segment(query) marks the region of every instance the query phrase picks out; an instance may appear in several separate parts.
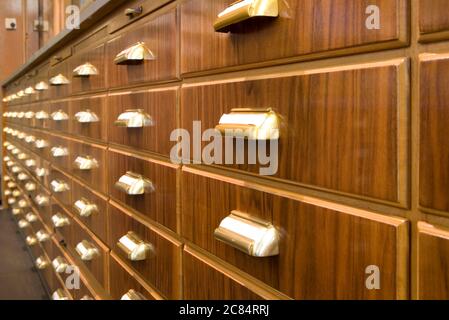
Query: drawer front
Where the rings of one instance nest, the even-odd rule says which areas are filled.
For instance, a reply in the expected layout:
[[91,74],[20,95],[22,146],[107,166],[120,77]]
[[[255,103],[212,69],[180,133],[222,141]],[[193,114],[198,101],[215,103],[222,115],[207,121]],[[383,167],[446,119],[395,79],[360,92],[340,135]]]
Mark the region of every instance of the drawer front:
[[52,136],[49,136],[50,144],[50,153],[51,163],[55,165],[59,168],[69,171],[71,167],[71,157],[70,140],[54,135]]
[[244,286],[211,266],[188,252],[184,251],[183,254],[183,268],[184,294],[183,299],[188,300],[261,300],[261,297]]
[[49,188],[54,196],[65,208],[70,209],[72,203],[71,199],[72,181],[70,177],[61,171],[52,167],[50,171],[49,182]]
[[449,17],[445,13],[447,9],[447,1],[443,0],[433,0],[431,1],[419,0],[419,22],[421,37],[422,40],[436,40],[447,39],[449,36]]
[[37,101],[47,100],[50,96],[49,74],[48,75],[49,69],[49,64],[48,62],[38,68],[34,83],[34,87],[36,91],[36,93],[34,96]]
[[133,274],[127,271],[123,266],[123,262],[121,262],[112,255],[109,256],[110,272],[110,276],[109,280],[110,284],[110,289],[109,293],[113,300],[119,300],[127,293],[132,290],[144,296],[148,300],[156,300],[156,298],[135,278]]
[[[174,144],[170,141],[170,133],[177,128],[176,110],[177,106],[177,94],[178,90],[173,88],[165,90],[151,90],[128,93],[113,94],[108,97],[108,130],[109,142],[120,144],[169,156],[171,148]],[[148,123],[142,126],[132,127],[133,123],[127,122],[117,125],[116,121],[120,119],[124,114],[130,110],[134,110],[136,119],[140,122],[144,119],[147,119]],[[139,112],[135,111],[142,110]]]
[[[382,201],[405,204],[406,200],[407,158],[407,115],[408,111],[407,100],[397,89],[406,87],[406,65],[400,60],[375,67],[356,69],[351,68],[329,72],[318,70],[312,74],[247,81],[185,87],[182,91],[181,106],[182,127],[190,131],[190,137],[194,137],[194,121],[201,121],[201,131],[212,128],[219,124],[222,115],[230,113],[232,109],[244,107],[258,109],[272,108],[279,116],[279,140],[267,141],[255,141],[258,152],[250,153],[258,160],[252,163],[248,156],[249,145],[245,143],[244,150],[236,149],[237,142],[232,140],[229,154],[234,163],[239,163],[235,155],[244,155],[243,163],[226,166],[256,174],[261,174],[299,184]],[[228,157],[228,146],[222,141],[223,158],[215,159],[213,163],[229,163],[224,157]],[[270,155],[267,159],[260,156],[262,148],[268,145],[264,155]],[[203,141],[203,154],[211,144]],[[194,155],[193,144],[190,157],[201,158]],[[268,164],[262,164],[266,159]]]
[[[109,169],[109,194],[112,198],[133,209],[145,216],[169,228],[176,232],[176,178],[177,172],[176,167],[169,164],[158,163],[137,158],[110,150],[108,153]],[[117,188],[116,184],[128,172],[140,175],[152,185],[144,194],[128,194],[125,190]]]
[[71,60],[71,66],[69,71],[71,72],[72,89],[72,93],[86,92],[104,89],[106,86],[105,52],[105,45],[101,43],[101,45],[92,49],[89,49],[75,56]]
[[[280,59],[306,59],[308,55],[321,57],[352,52],[370,51],[395,46],[404,46],[407,42],[407,12],[408,0],[378,0],[374,1],[332,0],[319,1],[297,0],[279,1],[279,17],[263,21],[247,20],[233,27],[229,34],[214,31],[214,24],[217,19],[217,15],[234,2],[229,0],[210,1],[206,0],[188,0],[181,3],[181,72],[187,73],[262,62]],[[377,13],[380,14],[380,28],[376,26]],[[330,19],[330,16],[345,18],[343,19]],[[201,19],[197,18],[201,12]]]
[[72,202],[71,209],[74,216],[75,216],[97,236],[104,242],[107,242],[107,199],[103,198],[75,181],[73,181],[72,198]]
[[[70,115],[70,130],[72,134],[90,138],[100,140],[106,140],[106,132],[107,126],[106,121],[107,117],[106,115],[105,96],[96,96],[91,98],[75,99],[71,100]],[[110,112],[110,106],[108,106],[108,112]]]
[[71,162],[72,168],[71,172],[75,176],[94,189],[106,193],[107,183],[107,173],[106,148],[95,145],[82,143],[73,141],[71,150],[72,150]]
[[[47,225],[54,229],[56,234],[60,236],[65,243],[73,243],[73,238],[74,238],[72,225],[76,223],[66,209],[65,209],[54,200],[52,203],[52,213],[46,221]],[[56,228],[52,220],[53,215],[57,215],[58,214],[67,219],[67,223],[64,225],[60,225]]]
[[[107,50],[108,72],[109,86],[114,87],[150,81],[165,81],[177,78],[176,60],[177,32],[178,34],[176,10],[171,11],[155,18],[142,26],[122,34],[116,38],[107,43]],[[137,64],[117,65],[114,61],[117,55],[124,50],[133,46],[139,42],[143,42],[146,46],[155,56],[153,60],[147,60]]]
[[[183,188],[182,235],[190,241],[295,299],[387,299],[406,298],[407,258],[407,223],[401,219],[381,216],[365,212],[360,215],[352,215],[349,208],[339,211],[297,201],[248,188],[242,187],[246,182],[219,176],[207,177],[183,171]],[[235,249],[227,243],[219,241],[214,237],[214,233],[224,219],[234,212],[239,212],[250,216],[235,232],[242,237],[249,238],[251,234],[246,234],[243,230],[251,230],[250,219],[262,219],[264,223],[271,223],[279,234],[278,253],[273,251],[249,253]],[[365,283],[367,277],[365,271],[371,266],[376,266],[383,270],[381,290],[369,290]],[[254,248],[275,248],[276,241],[260,244],[254,243]],[[233,225],[240,225],[233,222],[225,221]]]
[[50,103],[48,116],[49,114],[49,129],[55,131],[59,131],[68,133],[69,131],[70,116],[69,105],[69,101],[59,101]]
[[36,141],[32,146],[32,150],[41,158],[45,160],[50,161],[51,160],[50,155],[51,145],[50,136],[42,131],[36,131],[32,134],[36,137]]
[[420,74],[420,164],[420,205],[428,209],[449,212],[449,200],[445,191],[449,186],[449,169],[446,164],[449,162],[449,148],[445,141],[444,136],[449,133],[449,92],[446,90],[449,85],[449,57],[445,56],[435,56],[435,57],[421,61]]
[[36,157],[36,166],[31,168],[32,172],[34,176],[40,183],[41,184],[47,188],[49,188],[49,183],[50,183],[49,179],[50,171],[50,162],[38,157]]
[[35,114],[34,118],[34,126],[37,128],[49,128],[50,118],[50,104],[47,102],[41,102],[34,105],[33,110]]
[[[70,77],[69,66],[68,61],[64,61],[55,66],[50,68],[49,75],[48,83],[49,85],[50,99],[59,99],[67,97],[71,92],[71,82]],[[55,80],[54,84],[51,83]],[[57,79],[53,78],[58,77]]]
[[34,192],[33,197],[33,203],[34,207],[38,210],[43,220],[45,216],[51,216],[52,209],[51,194],[41,186],[38,186],[36,191]]

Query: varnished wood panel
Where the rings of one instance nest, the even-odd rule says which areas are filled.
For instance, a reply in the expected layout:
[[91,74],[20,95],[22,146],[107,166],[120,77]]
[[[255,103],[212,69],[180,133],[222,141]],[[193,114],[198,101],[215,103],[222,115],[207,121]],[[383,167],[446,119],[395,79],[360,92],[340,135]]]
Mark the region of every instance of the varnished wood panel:
[[[72,93],[78,93],[104,89],[106,86],[106,71],[105,46],[106,45],[102,44],[94,48],[86,50],[74,56],[70,59],[70,63],[69,72],[71,77],[71,81]],[[87,77],[72,77],[73,70],[79,66],[86,63],[91,63],[98,71],[98,75],[95,75]]]
[[[425,39],[432,40],[430,39],[438,40],[449,37],[449,18],[447,14],[446,14],[448,2],[445,0],[433,0],[429,1],[423,0],[419,0],[419,24],[420,32],[423,37],[421,38]],[[433,33],[440,33],[438,34],[430,35]]]
[[[148,282],[151,286],[157,289],[166,297],[170,299],[180,299],[180,280],[179,276],[181,265],[181,246],[165,238],[150,228],[140,223],[121,210],[110,204],[109,209],[110,216],[109,219],[109,246],[113,252],[119,256],[126,264],[141,275],[144,280]],[[141,239],[152,246],[152,255],[143,261],[131,261],[117,245],[120,238],[126,235],[130,231],[134,232]]]
[[[178,91],[175,87],[165,90],[152,90],[129,92],[125,92],[109,95],[108,100],[108,115],[107,119],[108,127],[108,139],[110,143],[115,143],[164,155],[169,156],[171,148],[175,145],[170,140],[170,133],[177,128],[177,103]],[[128,128],[115,126],[114,122],[118,119],[119,115],[130,109],[140,109],[151,117],[154,125],[142,128]]]
[[[183,171],[182,188],[182,235],[190,241],[295,299],[387,299],[406,298],[406,287],[407,271],[400,267],[408,264],[407,224],[403,219],[383,217],[368,213],[364,217],[345,212],[336,211],[243,187],[243,180],[237,185],[224,182],[225,177],[215,177],[211,179]],[[224,218],[230,214],[233,209],[273,223],[280,233],[280,254],[274,257],[264,258],[251,257],[215,239],[214,232]],[[372,264],[381,269],[382,285],[380,290],[368,290],[365,284],[367,277],[365,269]]]
[[[350,0],[327,0],[318,2],[313,0],[295,0],[279,1],[280,9],[279,17],[271,20],[255,21],[247,21],[238,26],[229,34],[218,33],[214,32],[213,24],[218,14],[233,2],[228,0],[188,0],[181,3],[181,67],[182,73],[194,72],[254,63],[283,58],[293,59],[298,56],[313,54],[321,56],[335,55],[332,51],[343,53],[362,51],[405,45],[407,40],[407,24],[406,20],[408,0],[397,0],[356,1]],[[365,24],[369,16],[366,12],[369,5],[379,6],[381,17],[381,27],[377,29],[368,29]]]
[[436,56],[428,60],[429,59],[425,59],[421,62],[420,73],[420,163],[419,167],[420,173],[420,205],[426,208],[445,212],[449,212],[449,198],[446,191],[449,187],[449,169],[447,165],[449,162],[449,148],[446,142],[445,136],[449,135],[449,93],[447,89],[449,86],[449,57]]
[[[178,29],[177,24],[176,10],[172,10],[153,19],[152,19],[142,26],[133,29],[126,32],[111,40],[107,43],[106,56],[108,72],[109,86],[114,87],[151,81],[165,81],[175,79],[177,75],[176,62],[176,49]],[[144,42],[148,47],[156,56],[156,60],[145,61],[141,64],[133,65],[116,65],[114,62],[116,55],[122,51],[136,44],[138,42]]]
[[418,227],[419,231],[418,271],[419,291],[418,298],[422,300],[449,300],[449,231],[441,229],[437,226],[429,225],[425,223],[419,223]]
[[[108,152],[109,172],[108,180],[109,184],[108,190],[110,197],[135,210],[152,220],[158,222],[176,232],[177,221],[176,214],[176,175],[177,173],[175,168],[152,162],[115,152],[111,151]],[[156,191],[141,195],[128,195],[115,187],[115,183],[119,180],[121,176],[126,174],[129,171],[142,175],[152,182]]]
[[[406,196],[407,138],[407,118],[408,107],[398,90],[406,90],[406,76],[405,65],[401,60],[383,65],[328,71],[317,70],[305,75],[269,78],[263,79],[187,86],[183,87],[181,95],[181,125],[193,136],[193,121],[201,121],[201,130],[213,128],[219,123],[221,115],[228,113],[234,108],[265,108],[270,107],[280,115],[281,123],[278,157],[278,169],[272,177],[300,184],[379,200],[404,204]],[[257,174],[269,165],[250,164],[246,153],[244,165],[225,165],[229,167]],[[232,156],[236,164],[236,154],[242,151],[234,151]],[[226,150],[226,146],[223,142],[223,164]],[[195,155],[193,149],[189,154],[192,159]],[[272,164],[276,159],[272,153]],[[203,148],[210,142],[203,142]]]
[[235,281],[216,269],[200,260],[187,252],[183,251],[184,299],[189,300],[261,300],[262,298],[255,293],[251,291],[241,284]]
[[[72,99],[70,103],[70,132],[75,135],[81,136],[104,141],[106,140],[107,124],[107,115],[110,111],[110,106],[106,107],[106,96],[94,96],[80,99]],[[75,117],[76,113],[88,110],[94,113],[98,118],[100,122],[86,123],[79,123]]]

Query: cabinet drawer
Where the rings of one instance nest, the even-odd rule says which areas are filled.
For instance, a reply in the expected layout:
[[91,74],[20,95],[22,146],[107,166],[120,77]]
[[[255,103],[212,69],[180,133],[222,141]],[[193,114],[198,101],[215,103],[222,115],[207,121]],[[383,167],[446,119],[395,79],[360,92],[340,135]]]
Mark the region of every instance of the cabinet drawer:
[[169,156],[171,148],[173,144],[170,140],[170,133],[177,128],[176,110],[178,88],[171,88],[166,90],[160,90],[162,89],[131,92],[125,92],[117,94],[111,94],[108,98],[108,130],[109,142],[120,144]]
[[421,40],[426,41],[440,40],[449,38],[449,18],[446,13],[447,8],[447,4],[448,4],[446,0],[433,0],[431,1],[419,0],[419,25],[421,37]]
[[[169,228],[176,232],[177,219],[176,206],[177,200],[176,192],[177,170],[177,166],[167,163],[149,159],[145,160],[137,157],[133,157],[129,154],[121,153],[117,150],[110,149],[108,153],[109,169],[109,195],[116,200],[137,211],[143,215]],[[120,181],[124,181],[119,189],[116,184]],[[138,187],[140,185],[147,185],[145,189]]]
[[49,103],[43,102],[39,102],[41,103],[38,103],[33,106],[33,110],[35,114],[34,117],[34,126],[37,128],[49,128],[50,116],[50,107]]
[[30,168],[30,169],[39,183],[47,188],[49,188],[49,182],[50,166],[50,162],[39,157],[36,157],[35,160],[36,165]]
[[46,216],[50,216],[52,211],[51,202],[51,194],[41,186],[38,186],[38,187],[34,194],[33,195],[33,202],[35,207],[39,212],[41,217],[43,218]]
[[71,207],[73,215],[75,216],[97,236],[103,241],[107,242],[107,198],[101,196],[73,180],[72,199],[72,203]]
[[[259,191],[262,187],[244,181],[186,168],[183,172],[182,217],[182,234],[185,238],[294,299],[387,299],[406,298],[407,290],[406,286],[408,275],[408,223],[403,219],[378,215],[373,213],[337,205],[316,200],[317,205],[270,194],[279,190]],[[381,290],[370,290],[365,286],[366,270],[371,266],[376,266],[383,270]],[[241,249],[239,250],[230,245],[233,241]],[[258,238],[272,241],[249,241]],[[257,229],[257,233],[246,233]]]
[[[107,43],[107,49],[108,73],[109,85],[113,87],[151,81],[167,81],[177,78],[176,59],[177,36],[178,32],[176,14],[176,10],[174,9],[153,19],[141,26],[120,35],[116,38]],[[133,60],[126,60],[126,53],[124,53],[124,61],[119,65],[114,61],[119,53],[127,49],[131,48],[139,42],[144,43],[146,49],[151,50],[147,54],[150,60],[139,61]]]
[[34,96],[37,101],[47,100],[50,96],[50,86],[48,81],[49,79],[49,62],[47,61],[39,67],[37,69],[37,74],[34,80],[34,88],[36,92]]
[[50,95],[50,99],[58,99],[67,97],[70,93],[71,86],[71,82],[69,74],[69,65],[67,61],[64,61],[55,66],[51,67],[49,71],[49,79],[48,79]]
[[[60,204],[53,200],[52,203],[52,213],[49,217],[45,222],[54,229],[56,234],[66,243],[72,243],[74,239],[72,226],[75,222],[72,217],[67,210],[60,205]],[[53,220],[54,215],[59,215],[57,216],[63,219],[59,220],[65,219],[66,223],[60,223],[56,227]]]
[[183,299],[188,300],[260,300],[263,298],[250,290],[242,284],[229,277],[209,264],[208,264],[186,251],[183,251],[183,268],[184,294]]
[[50,155],[51,145],[50,136],[42,131],[35,131],[33,135],[36,137],[35,143],[32,144],[32,150],[40,157],[45,160],[49,161],[51,160]]
[[59,168],[69,171],[71,167],[71,154],[72,150],[70,148],[70,140],[61,137],[56,135],[51,135],[53,136],[49,136],[50,144],[50,155],[51,163],[55,165]]
[[49,188],[54,196],[65,208],[69,209],[72,203],[71,199],[72,181],[70,177],[66,174],[56,168],[52,167],[50,171],[49,180]]
[[23,120],[23,125],[29,127],[34,127],[35,125],[35,111],[40,105],[40,103],[34,103],[28,105],[23,108],[24,115]]
[[421,61],[420,72],[420,175],[420,205],[425,208],[445,212],[449,212],[449,200],[445,191],[449,186],[449,168],[446,167],[449,160],[449,148],[445,141],[444,136],[449,133],[449,93],[447,89],[449,85],[449,55],[435,55],[433,56],[424,56]]
[[107,173],[106,148],[101,146],[73,141],[71,150],[72,150],[71,162],[72,168],[72,174],[94,189],[106,193],[107,183]]
[[50,130],[57,131],[65,132],[69,132],[70,115],[69,108],[69,101],[59,101],[50,103],[48,116],[49,116],[48,126]]
[[[188,0],[181,3],[181,72],[186,73],[264,62],[281,59],[286,61],[346,54],[353,52],[361,52],[401,46],[405,46],[408,40],[407,28],[408,0],[382,0],[370,1],[336,0],[314,1],[306,0],[268,1],[278,3],[279,17],[265,20],[249,19],[231,27],[230,33],[214,32],[214,24],[218,15],[234,2],[230,0],[219,0],[215,1],[203,0]],[[375,27],[377,11],[380,15],[380,28]],[[345,17],[341,19],[330,19],[330,16]],[[254,3],[267,2],[254,0]]]
[[[172,241],[165,237],[154,229],[142,224],[123,211],[114,206],[110,205],[109,210],[110,220],[109,246],[113,252],[119,256],[129,266],[138,273],[152,286],[157,289],[166,297],[170,299],[180,299],[180,284],[179,271],[180,273],[181,244]],[[135,238],[129,235],[130,231]],[[121,247],[119,243],[123,244]]]
[[447,229],[422,222],[418,224],[418,268],[419,272],[418,277],[418,299],[425,300],[449,300],[449,271],[447,267],[449,254],[449,233]]
[[139,295],[143,295],[146,300],[154,300],[159,299],[159,295],[153,291],[153,292],[147,290],[148,286],[144,283],[141,283],[129,269],[125,269],[125,265],[121,262],[112,254],[109,256],[110,272],[110,280],[109,278],[110,286],[110,296],[115,300],[121,300],[125,294],[126,295],[131,289]]
[[106,86],[105,52],[105,45],[102,44],[94,48],[86,50],[76,55],[71,58],[71,66],[69,72],[71,73],[72,85],[71,83],[72,93],[86,92],[104,89]]
[[[107,119],[105,102],[106,96],[94,96],[94,97],[79,99],[75,99],[71,100],[70,117],[71,126],[70,127],[71,133],[77,135],[100,140],[106,140]],[[110,106],[108,106],[108,112],[110,112]]]
[[[243,164],[225,165],[233,168],[256,174],[260,174],[294,183],[356,196],[405,205],[406,200],[408,139],[407,118],[408,111],[407,98],[402,92],[407,88],[407,67],[403,60],[394,60],[364,67],[359,66],[340,68],[334,71],[313,70],[296,76],[278,77],[244,81],[187,86],[182,89],[181,108],[182,127],[190,131],[190,137],[194,137],[194,121],[201,121],[201,130],[215,128],[220,122],[222,116],[230,113],[235,108],[249,108],[259,115],[269,116],[273,113],[259,111],[270,108],[278,115],[279,141],[253,140],[258,151],[250,154],[258,160],[252,163],[248,154],[249,143],[245,142],[244,149],[236,149],[237,141],[232,139],[229,149],[223,141],[221,163],[229,163],[225,157],[230,149],[231,162],[238,163],[237,156],[244,155]],[[238,112],[235,124],[230,123],[230,130],[242,129]],[[266,145],[263,155],[268,155],[268,164],[262,165],[264,159],[259,155]],[[211,142],[203,142],[203,152],[206,145],[210,147]],[[196,157],[192,147],[189,157]]]

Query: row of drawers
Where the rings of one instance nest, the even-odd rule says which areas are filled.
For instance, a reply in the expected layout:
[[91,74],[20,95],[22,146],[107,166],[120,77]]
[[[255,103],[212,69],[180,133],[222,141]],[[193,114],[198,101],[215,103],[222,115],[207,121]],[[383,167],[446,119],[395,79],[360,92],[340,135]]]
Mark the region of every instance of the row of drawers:
[[[38,99],[61,98],[70,94],[150,82],[161,82],[179,79],[177,51],[180,51],[180,62],[181,74],[186,74],[229,67],[282,60],[307,59],[326,56],[389,48],[408,45],[408,30],[409,0],[383,0],[356,2],[352,0],[327,1],[316,3],[307,0],[295,1],[279,1],[279,15],[277,19],[252,22],[246,21],[228,33],[215,32],[213,26],[218,14],[229,5],[229,0],[209,1],[205,0],[197,1],[184,1],[177,6],[170,5],[136,26],[132,25],[119,35],[113,35],[109,41],[85,50],[71,57],[71,53],[62,56],[67,59],[51,67],[38,68],[37,74],[18,82],[17,88],[7,88],[8,95],[20,93],[21,98],[13,102],[29,102]],[[449,29],[444,14],[436,25],[428,21],[445,11],[441,1],[433,1],[430,5],[426,3],[421,10],[423,35]],[[138,61],[132,60],[121,62],[126,65],[117,65],[115,61],[117,54],[139,42],[145,44],[149,61]],[[49,93],[25,94],[27,88],[35,89],[37,83],[44,82],[48,85],[50,78],[61,75],[67,80],[54,79],[55,86],[50,87]],[[94,67],[91,76],[73,77],[73,70],[88,63]],[[381,26],[373,28],[369,28],[370,17],[376,16],[379,11]],[[344,22],[340,19],[329,19],[330,12],[337,17],[345,16]],[[198,19],[200,11],[202,19]]]
[[[182,253],[182,241],[175,235],[154,225],[141,214],[129,210],[123,201],[116,201],[113,194],[108,201],[64,174],[67,183],[71,184],[71,191],[53,194],[50,203],[38,208],[43,220],[49,224],[53,223],[52,217],[58,212],[71,223],[58,229],[72,251],[81,241],[87,239],[99,249],[100,257],[86,265],[99,283],[106,285],[108,279],[105,273],[108,247],[142,278],[167,298],[178,298],[181,291],[180,268],[176,268],[178,261],[188,261],[194,265],[201,264],[197,257],[214,255],[231,268],[237,268],[255,279],[245,283],[263,283],[287,296],[299,299],[332,298],[389,298],[406,297],[408,289],[403,280],[408,275],[408,223],[404,219],[388,217],[343,207],[337,212],[335,204],[315,203],[307,199],[287,198],[273,194],[274,190],[265,190],[239,180],[190,168],[184,167],[181,180],[182,200],[181,229],[180,234],[192,250]],[[195,272],[191,275],[185,271],[194,269],[193,265],[183,265],[184,297],[220,298],[224,292],[220,292],[199,273]],[[130,231],[149,246],[152,257],[142,261],[130,261],[117,242]],[[365,286],[365,269],[373,264],[385,271],[382,290],[372,291]],[[73,208],[80,195],[100,209],[86,220]],[[250,233],[255,229],[270,233],[274,230],[269,226],[277,226],[272,242],[258,243],[258,236]],[[143,209],[141,213],[155,213],[163,219],[171,220],[170,211],[165,207],[158,207],[155,211]],[[173,194],[159,202],[162,206],[175,206],[177,195]],[[192,292],[186,284],[201,288],[208,288],[205,293]],[[29,193],[32,199],[46,190],[43,186],[37,191]],[[225,277],[215,270],[213,277]],[[345,284],[339,283],[342,276],[346,279]],[[340,237],[343,232],[350,236]],[[328,267],[334,268],[330,274]],[[217,195],[210,199],[209,194]],[[257,296],[262,294],[255,289]]]

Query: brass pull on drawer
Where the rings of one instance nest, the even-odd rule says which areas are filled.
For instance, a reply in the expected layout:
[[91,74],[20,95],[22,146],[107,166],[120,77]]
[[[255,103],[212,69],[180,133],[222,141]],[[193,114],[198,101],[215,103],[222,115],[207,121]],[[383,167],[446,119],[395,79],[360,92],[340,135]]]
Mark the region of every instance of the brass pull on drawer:
[[36,234],[36,236],[37,240],[41,243],[48,241],[50,239],[50,235],[45,231],[43,230],[39,230]]
[[88,110],[82,111],[81,111],[75,114],[75,117],[78,122],[83,124],[86,123],[92,123],[99,122],[100,120],[98,116],[93,112],[92,111],[87,109]]
[[25,95],[25,94],[24,90],[19,90],[21,91],[18,91],[16,95],[20,98],[24,97]]
[[119,239],[117,245],[125,254],[129,260],[134,261],[142,261],[148,259],[154,252],[154,248],[151,244],[147,243],[140,239],[138,235],[130,231],[124,236]]
[[24,219],[22,219],[18,221],[18,226],[20,229],[24,229],[29,227],[30,225],[30,223]]
[[120,65],[137,64],[141,63],[146,60],[154,60],[157,58],[151,50],[147,48],[146,44],[142,42],[138,42],[138,43],[124,50],[118,54],[114,60],[115,64]]
[[19,132],[17,136],[19,140],[23,140],[26,136],[27,135],[23,132]]
[[28,182],[25,186],[26,191],[30,192],[35,191],[37,186],[36,185],[34,182]]
[[134,110],[126,110],[124,113],[120,114],[118,118],[114,123],[115,126],[131,128],[140,128],[152,126],[154,125],[154,123],[150,115],[149,115],[139,108]]
[[74,164],[75,168],[79,170],[86,171],[88,171],[99,167],[99,164],[97,160],[96,159],[89,156],[79,156],[75,159]]
[[14,205],[16,203],[16,199],[14,198],[8,198],[8,204],[10,205]]
[[6,165],[9,169],[10,168],[16,165],[16,162],[15,162],[11,160],[7,162]]
[[43,81],[40,82],[35,85],[35,90],[39,91],[43,91],[48,90],[49,87],[47,83]]
[[14,155],[18,155],[21,151],[19,148],[15,148],[10,152]]
[[73,76],[76,77],[87,77],[94,76],[99,74],[98,70],[95,66],[88,62],[86,62],[86,63],[77,67],[73,70]]
[[26,200],[22,199],[18,202],[18,204],[19,208],[23,209],[29,207],[28,202]]
[[25,137],[25,142],[29,144],[35,143],[36,139],[36,137],[31,135]]
[[40,111],[38,111],[35,115],[35,119],[40,120],[44,120],[49,119],[49,117],[48,113],[42,110]]
[[50,184],[51,186],[52,191],[56,193],[60,193],[65,192],[70,190],[70,189],[69,185],[65,182],[61,180],[52,180]]
[[67,113],[66,114],[63,110],[59,110],[51,114],[52,120],[55,121],[65,121],[69,120],[69,117]]
[[28,157],[29,156],[25,153],[22,153],[18,154],[18,159],[21,160],[26,160]]
[[148,300],[142,294],[138,292],[133,289],[131,289],[121,297],[121,300]]
[[31,212],[29,213],[25,216],[25,218],[29,223],[33,223],[37,221],[38,219],[37,215]]
[[37,269],[41,270],[45,269],[50,265],[50,261],[45,257],[43,256],[41,256],[36,259],[35,264],[37,268]]
[[214,24],[215,31],[220,32],[229,32],[232,26],[241,22],[247,20],[255,18],[268,17],[275,18],[273,17],[278,17],[279,13],[278,0],[242,0],[232,4],[219,14],[217,19]]
[[12,195],[12,191],[10,189],[6,189],[4,192],[4,196],[7,197]]
[[12,194],[14,198],[15,197],[18,197],[22,195],[22,193],[18,190],[14,190]]
[[20,173],[18,176],[18,180],[20,181],[24,181],[29,180],[29,176],[28,175],[24,173]]
[[90,261],[99,256],[100,254],[99,250],[91,243],[86,240],[81,241],[83,242],[78,243],[76,247],[76,251],[79,255],[82,260],[85,261]]
[[69,265],[69,264],[66,259],[60,256],[58,256],[52,261],[52,265],[55,271],[55,272],[60,274],[65,272]]
[[25,113],[25,118],[29,120],[34,118],[35,114],[33,111],[29,111]]
[[41,178],[49,175],[49,173],[48,169],[44,168],[36,168],[35,172],[36,176]]
[[36,166],[36,160],[32,159],[29,159],[25,161],[25,165],[27,168],[31,168]]
[[74,203],[74,207],[75,209],[81,217],[89,217],[93,214],[98,213],[98,206],[90,202],[87,199],[83,198]]
[[19,208],[13,208],[12,211],[13,216],[18,216],[23,214],[23,210]]
[[49,205],[50,201],[50,200],[48,196],[39,194],[34,199],[36,203],[39,207],[44,207]]
[[52,295],[52,300],[57,301],[61,301],[70,300],[70,299],[64,291],[65,290],[59,289],[57,289]]
[[29,87],[27,87],[24,91],[26,95],[31,95],[35,93],[36,93],[33,87],[31,86]]
[[11,169],[14,174],[17,174],[21,172],[22,170],[23,169],[18,166],[13,166],[15,167],[11,167],[13,168]]
[[35,236],[31,235],[26,237],[26,242],[28,246],[33,246],[37,244],[38,242],[37,238]]
[[135,8],[127,8],[124,12],[125,15],[131,18],[135,18],[134,17],[139,15],[142,14],[143,10],[143,7],[141,6],[139,6]]
[[15,182],[11,181],[7,183],[7,187],[10,188],[16,188],[17,186],[17,184]]
[[48,141],[47,141],[43,139],[39,139],[35,141],[35,147],[38,149],[43,149],[48,147],[49,145]]
[[120,178],[118,182],[116,182],[115,187],[129,195],[142,195],[148,193],[154,192],[155,189],[152,182],[148,179],[145,178],[141,175],[132,172],[128,172]]
[[70,221],[67,217],[60,213],[56,213],[58,214],[53,215],[51,219],[53,224],[55,228],[62,228],[70,225]]
[[271,109],[251,109],[241,108],[239,109],[232,109],[230,113],[222,116],[216,128],[218,130],[223,134],[229,136],[242,138],[246,138],[250,140],[272,140],[279,139],[280,119],[279,115]]
[[56,147],[51,148],[51,151],[52,157],[57,158],[65,157],[69,155],[69,152],[67,148],[60,146]]
[[59,74],[56,76],[52,77],[49,81],[51,85],[56,86],[60,86],[69,84],[70,82],[64,75],[60,74]]
[[270,223],[251,217],[248,215],[234,210],[229,216],[222,220],[219,227],[215,230],[214,234],[216,239],[225,243],[251,256],[258,257],[267,257],[279,255],[279,234],[275,227]]

